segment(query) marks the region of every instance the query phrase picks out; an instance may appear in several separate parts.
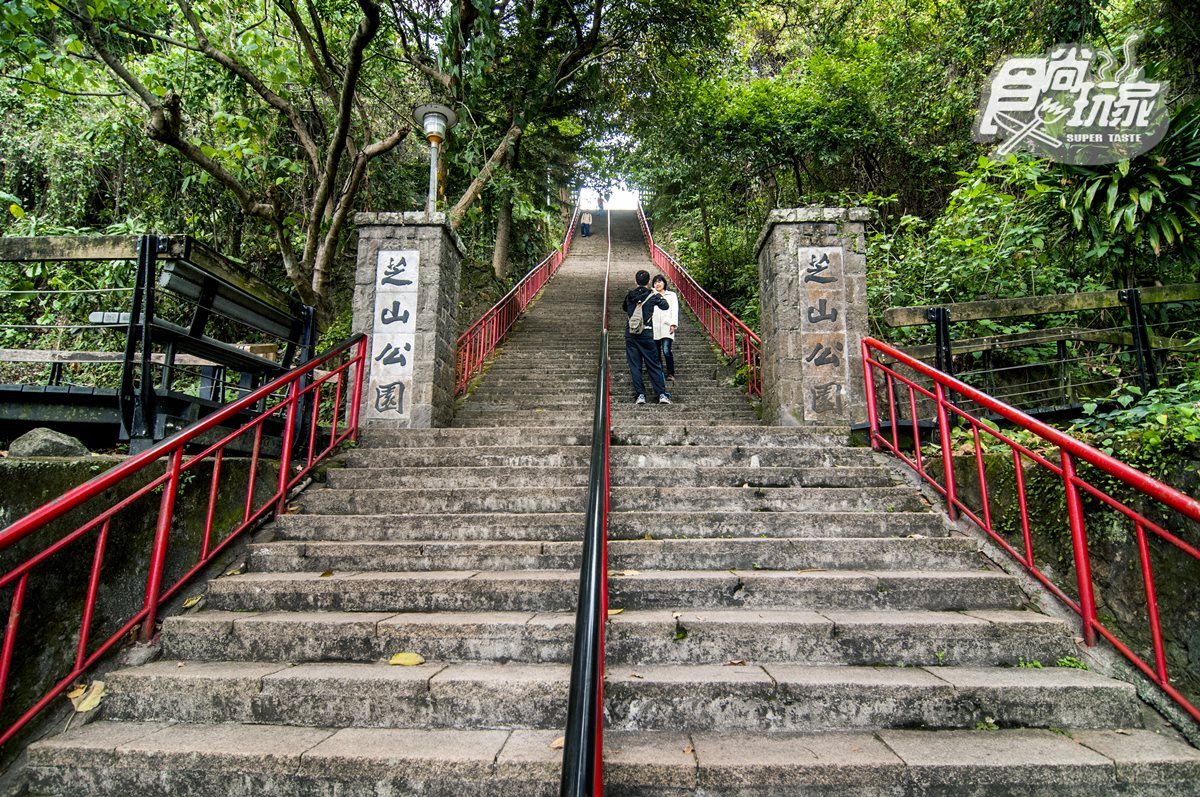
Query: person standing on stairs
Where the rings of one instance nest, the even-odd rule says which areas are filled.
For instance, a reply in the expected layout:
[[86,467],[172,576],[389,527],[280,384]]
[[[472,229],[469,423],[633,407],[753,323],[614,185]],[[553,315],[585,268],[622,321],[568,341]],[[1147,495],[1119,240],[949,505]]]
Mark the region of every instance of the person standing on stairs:
[[664,371],[666,380],[675,381],[674,371],[673,342],[678,323],[678,298],[675,292],[668,290],[667,280],[661,275],[655,275],[651,284],[652,289],[665,298],[670,306],[669,311],[656,307],[653,311],[653,334],[658,351],[660,363]]
[[629,292],[623,302],[623,310],[629,318],[625,333],[627,361],[637,404],[644,404],[646,400],[642,374],[643,364],[650,377],[651,384],[657,394],[659,404],[671,404],[670,397],[666,390],[664,379],[655,345],[653,329],[653,313],[657,307],[667,312],[671,306],[667,299],[660,293],[649,288],[650,276],[646,270],[639,270],[635,276],[636,287]]
[[581,230],[581,235],[585,238],[590,237],[590,229],[592,222],[592,215],[590,211],[585,211],[582,215],[580,220]]

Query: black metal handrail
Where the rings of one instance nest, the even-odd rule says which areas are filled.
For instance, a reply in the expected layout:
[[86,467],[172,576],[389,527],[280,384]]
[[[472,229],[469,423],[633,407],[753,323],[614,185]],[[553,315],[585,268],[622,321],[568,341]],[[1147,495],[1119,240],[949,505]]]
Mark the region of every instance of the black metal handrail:
[[583,556],[581,566],[560,793],[561,797],[599,797],[603,794],[602,745],[603,723],[603,671],[605,626],[607,615],[607,521],[609,498],[609,456],[610,390],[607,323],[608,279],[611,268],[611,235],[609,231],[609,251],[604,290],[603,324],[596,384]]

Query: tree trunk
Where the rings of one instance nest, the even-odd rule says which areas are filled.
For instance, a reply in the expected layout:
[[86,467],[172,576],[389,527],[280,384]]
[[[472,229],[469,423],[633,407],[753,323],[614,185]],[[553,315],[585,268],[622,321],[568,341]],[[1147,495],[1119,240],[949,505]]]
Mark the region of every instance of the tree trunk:
[[711,262],[712,258],[712,249],[710,228],[707,209],[707,205],[704,191],[699,192],[700,211],[701,215],[704,248],[707,261]]
[[506,278],[508,267],[508,253],[513,214],[513,201],[511,196],[507,196],[501,201],[498,211],[494,254],[493,259],[493,270],[497,278],[502,279]]

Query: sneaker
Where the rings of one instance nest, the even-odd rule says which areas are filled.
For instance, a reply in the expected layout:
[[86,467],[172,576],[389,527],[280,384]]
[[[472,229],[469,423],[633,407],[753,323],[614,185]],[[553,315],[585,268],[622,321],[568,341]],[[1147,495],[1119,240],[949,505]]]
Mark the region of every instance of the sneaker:
[[672,375],[667,375],[666,379],[669,381],[673,382],[675,381],[675,377],[672,373]]
[[641,405],[646,403],[646,397],[640,394],[636,397],[635,404]]
[[669,396],[665,394],[660,394],[658,398],[658,404],[672,404],[671,400]]

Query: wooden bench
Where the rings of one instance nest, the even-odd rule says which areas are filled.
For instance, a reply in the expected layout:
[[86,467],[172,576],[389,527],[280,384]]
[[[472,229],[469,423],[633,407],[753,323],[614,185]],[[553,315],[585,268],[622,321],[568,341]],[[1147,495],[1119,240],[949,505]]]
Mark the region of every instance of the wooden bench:
[[[312,354],[315,335],[313,310],[189,236],[142,236],[0,239],[0,260],[136,260],[137,268],[132,300],[127,308],[92,312],[87,320],[90,325],[126,330],[125,347],[116,361],[123,364],[119,389],[96,388],[88,395],[113,395],[121,428],[120,438],[130,442],[131,451],[144,448],[223,405],[230,387],[237,396],[253,390]],[[246,330],[272,338],[283,353],[275,360],[209,334],[214,317],[227,318]],[[161,294],[172,296],[190,308],[190,318],[181,323],[163,318],[155,311]],[[199,393],[187,394],[174,389],[182,368],[199,367]],[[62,362],[110,362],[103,352],[88,352],[47,360],[58,364],[60,376]],[[42,392],[61,396],[52,366],[51,383]],[[32,386],[20,386],[20,398],[28,401]],[[227,379],[230,370],[239,374],[235,383]],[[149,377],[157,366],[161,372],[158,379]],[[66,396],[84,391],[67,389]],[[13,415],[0,409],[0,418]]]

